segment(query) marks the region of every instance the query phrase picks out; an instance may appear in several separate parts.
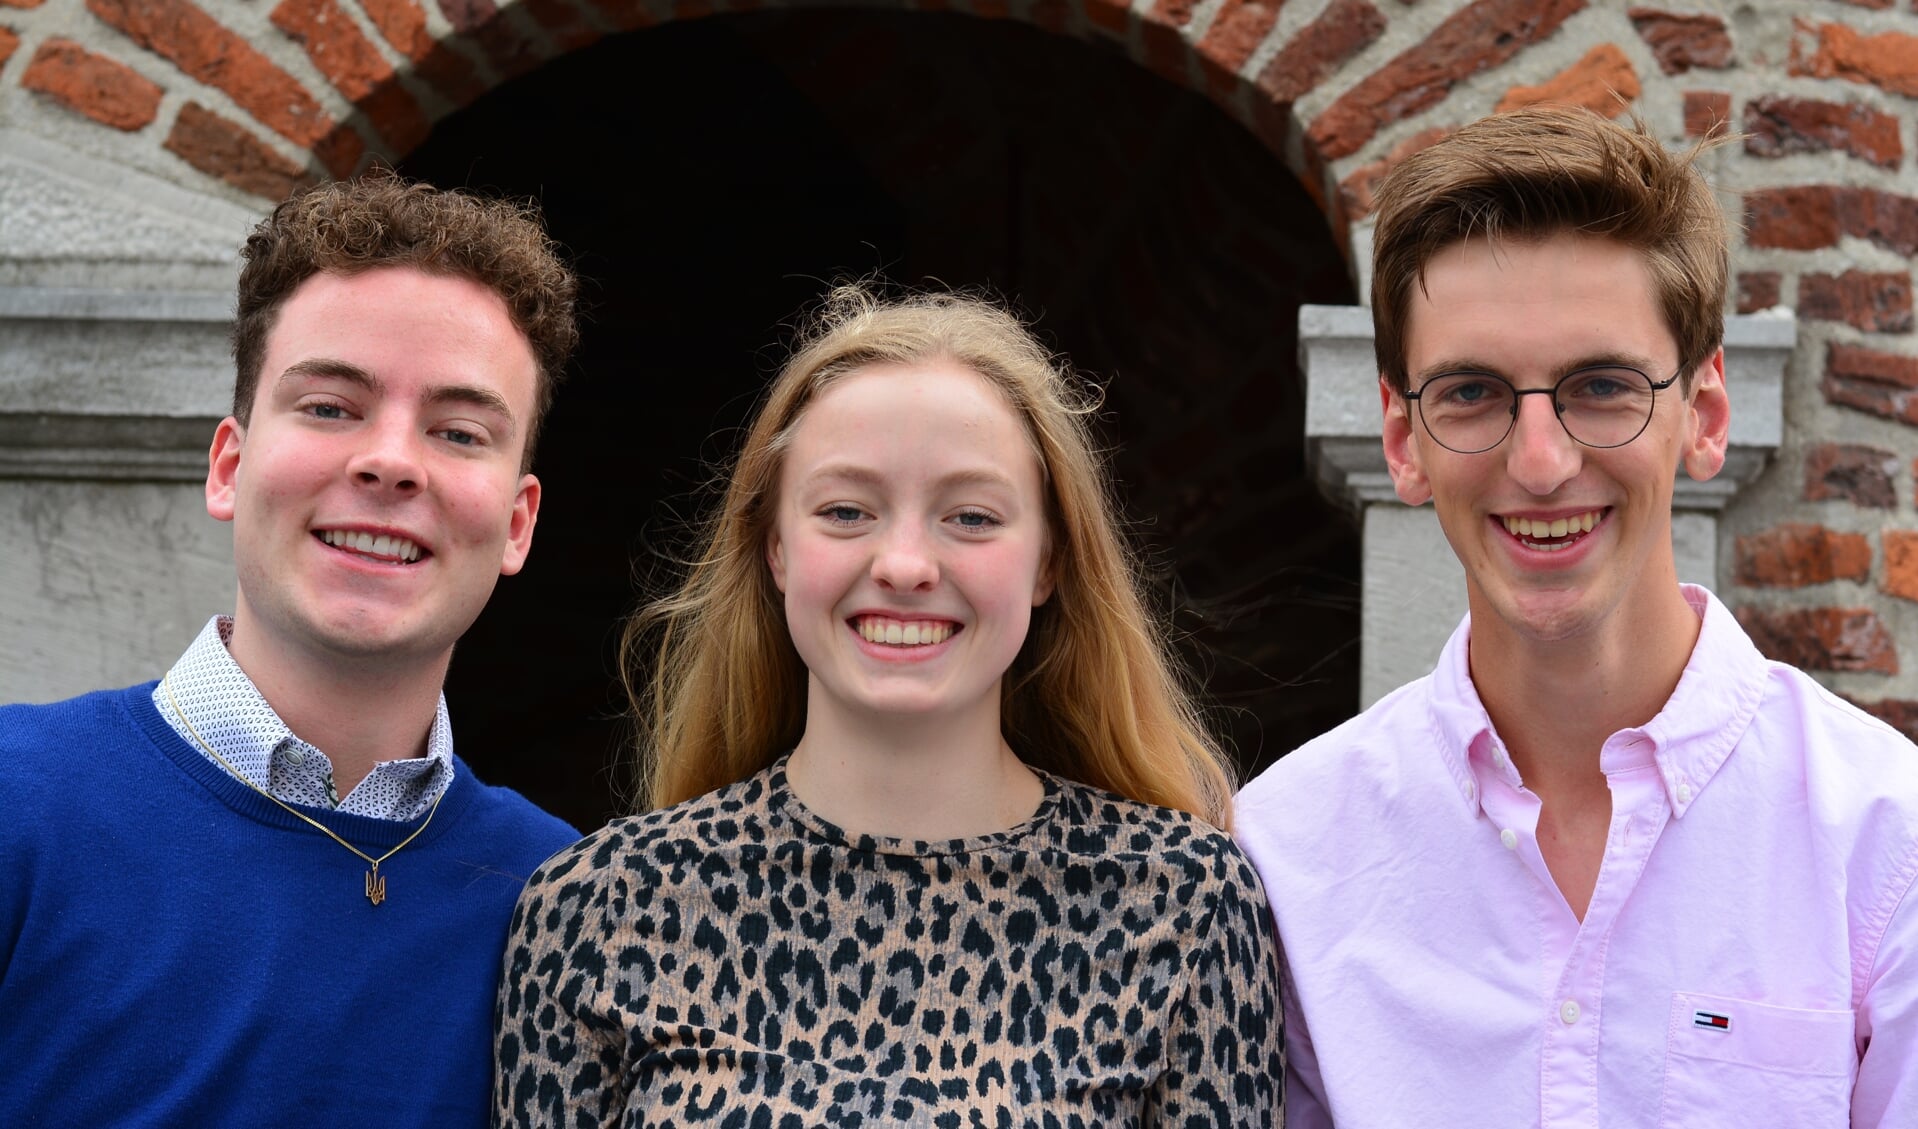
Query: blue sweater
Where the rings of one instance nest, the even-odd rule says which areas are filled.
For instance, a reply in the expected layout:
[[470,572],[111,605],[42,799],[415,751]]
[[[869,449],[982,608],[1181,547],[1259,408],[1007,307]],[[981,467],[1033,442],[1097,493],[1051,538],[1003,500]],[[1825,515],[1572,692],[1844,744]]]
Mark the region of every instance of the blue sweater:
[[[339,1126],[345,1129],[482,1126],[488,1119],[492,1018],[508,919],[527,874],[578,834],[509,790],[481,785],[463,762],[426,831],[381,867],[389,899],[375,908],[364,895],[365,863],[236,780],[178,737],[151,705],[152,683],[53,704],[0,710],[0,1126]],[[419,825],[314,810],[313,816],[375,858]]]

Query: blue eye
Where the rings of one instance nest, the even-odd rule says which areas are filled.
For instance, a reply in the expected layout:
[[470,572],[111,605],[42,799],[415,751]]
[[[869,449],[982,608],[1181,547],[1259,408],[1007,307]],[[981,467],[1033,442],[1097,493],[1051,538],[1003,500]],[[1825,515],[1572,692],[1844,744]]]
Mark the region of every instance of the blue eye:
[[446,429],[439,433],[449,441],[460,446],[474,446],[480,441],[473,433],[458,429]]
[[310,412],[315,418],[332,420],[345,418],[345,411],[340,405],[325,403],[311,405]]
[[856,523],[864,516],[864,512],[856,507],[844,505],[828,506],[819,513],[832,523],[844,525]]
[[952,518],[960,527],[969,530],[978,531],[988,529],[1001,523],[992,515],[986,512],[973,510],[960,512]]

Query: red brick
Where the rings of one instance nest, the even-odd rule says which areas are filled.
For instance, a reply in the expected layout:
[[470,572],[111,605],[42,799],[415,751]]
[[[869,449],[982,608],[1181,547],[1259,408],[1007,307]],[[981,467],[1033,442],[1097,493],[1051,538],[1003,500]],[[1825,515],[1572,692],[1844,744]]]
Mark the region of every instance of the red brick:
[[[502,17],[496,0],[438,0],[440,8],[456,32],[476,43],[503,80],[527,73],[540,62],[531,40],[514,27],[510,19]],[[710,14],[711,0],[679,0],[674,9],[677,18],[688,19]]]
[[1632,7],[1627,13],[1642,39],[1650,46],[1663,71],[1669,75],[1684,73],[1695,67],[1720,69],[1730,66],[1733,58],[1733,46],[1725,21],[1717,15],[1698,13],[1677,13],[1644,7]]
[[1225,0],[1198,46],[1199,54],[1222,76],[1236,76],[1275,24],[1282,0]]
[[334,123],[304,87],[240,37],[188,0],[87,0],[87,9],[143,47],[169,60],[191,78],[225,92],[254,118],[297,144],[311,146],[331,131]]
[[1359,151],[1386,123],[1406,118],[1442,100],[1457,83],[1506,61],[1525,48],[1550,36],[1567,18],[1587,7],[1587,0],[1475,0],[1443,21],[1426,39],[1405,51],[1348,91],[1314,121],[1307,132],[1312,146],[1323,159],[1337,159]]
[[20,38],[13,30],[0,24],[0,68],[4,67],[6,63],[18,48],[20,43]]
[[1780,292],[1781,276],[1779,271],[1740,272],[1736,278],[1737,286],[1736,309],[1739,314],[1749,314],[1772,308],[1780,304]]
[[1831,186],[1792,186],[1754,190],[1746,194],[1746,239],[1751,247],[1806,250],[1836,245],[1840,235],[1837,213],[1837,194]]
[[[1130,16],[1130,7],[1122,0],[1085,0],[1084,11],[1088,23],[1114,35],[1123,36],[1127,29]],[[1184,14],[1186,19],[1190,19],[1190,6],[1188,5]]]
[[[1156,0],[1147,18],[1171,28],[1182,29],[1190,23],[1193,13],[1199,0]],[[1112,0],[1122,7],[1130,7],[1119,0]]]
[[1900,461],[1892,451],[1861,444],[1827,443],[1811,447],[1805,455],[1804,499],[1808,501],[1843,501],[1865,507],[1889,509],[1896,507],[1895,477]]
[[0,6],[11,7],[21,9],[30,9],[39,7],[45,0],[0,0]]
[[1683,92],[1683,114],[1685,131],[1689,137],[1706,137],[1723,131],[1731,119],[1732,95],[1727,92],[1694,90]]
[[609,19],[617,30],[632,30],[653,25],[655,20],[647,0],[591,0],[594,8]]
[[1826,369],[1822,389],[1827,402],[1854,408],[1900,422],[1918,426],[1918,358],[1880,352],[1842,343],[1833,343],[1828,346]]
[[430,123],[421,107],[397,80],[394,69],[334,0],[283,0],[271,13],[270,20],[292,39],[302,45],[310,59],[331,84],[359,108],[396,154],[408,152],[422,142],[430,131]]
[[1887,594],[1904,599],[1918,601],[1918,530],[1883,530],[1884,571],[1880,585]]
[[1903,734],[1908,739],[1918,743],[1918,700],[1882,699],[1875,702],[1862,700],[1841,694],[1851,704],[1878,718]]
[[1508,90],[1495,107],[1495,112],[1504,112],[1524,106],[1547,102],[1579,106],[1609,118],[1624,112],[1641,91],[1638,77],[1629,60],[1615,44],[1603,43],[1594,47],[1568,68],[1538,86],[1515,86]]
[[468,105],[486,91],[486,83],[479,77],[476,65],[462,53],[446,44],[435,42],[425,57],[416,63],[416,73],[457,106]]
[[1188,82],[1187,63],[1192,51],[1183,34],[1184,25],[1191,19],[1192,6],[1184,0],[1168,3],[1163,1],[1139,21],[1142,63],[1152,72],[1183,88]]
[[1861,534],[1839,532],[1817,524],[1787,523],[1759,533],[1737,537],[1735,545],[1735,582],[1745,586],[1794,588],[1827,583],[1840,579],[1863,581],[1869,578],[1873,556],[1869,540]]
[[[523,7],[544,30],[548,32],[555,46],[563,52],[570,52],[591,44],[601,38],[602,33],[566,0],[524,0]],[[750,4],[736,0],[730,10],[735,11],[749,10]]]
[[1895,674],[1899,672],[1898,656],[1890,632],[1874,611],[1864,608],[1768,609],[1748,606],[1737,609],[1736,617],[1760,651],[1768,657],[1806,670],[1855,671]]
[[361,0],[361,8],[385,40],[396,50],[416,62],[424,58],[435,42],[428,30],[425,10],[414,0]]
[[45,95],[75,111],[112,128],[130,132],[140,130],[155,119],[163,89],[120,62],[90,52],[77,43],[62,38],[44,42],[35,53],[21,79],[22,87]]
[[1300,30],[1262,69],[1257,83],[1274,101],[1290,103],[1319,85],[1340,66],[1378,38],[1386,26],[1386,18],[1367,0],[1334,0],[1318,18]]
[[1375,195],[1379,185],[1400,162],[1452,133],[1451,127],[1439,126],[1426,129],[1400,141],[1383,157],[1361,167],[1348,176],[1341,184],[1341,194],[1349,220],[1356,220],[1370,214],[1375,203]]
[[1845,234],[1865,239],[1906,257],[1918,255],[1918,199],[1872,188],[1842,188],[1834,191],[1835,213],[1840,230]]
[[275,201],[284,199],[294,191],[314,183],[315,179],[306,169],[277,152],[251,132],[192,101],[183,105],[163,146],[199,170],[253,194]]
[[1838,150],[1885,168],[1896,169],[1903,158],[1898,118],[1857,103],[1838,103],[1768,94],[1747,102],[1744,123],[1746,152],[1759,157],[1776,157],[1789,154]]
[[314,145],[312,151],[331,175],[337,178],[345,178],[357,171],[366,151],[365,141],[351,125],[340,125]]
[[1817,320],[1841,321],[1868,332],[1908,332],[1914,328],[1912,287],[1909,272],[1871,272],[1851,270],[1839,275],[1816,273],[1803,275],[1799,284],[1797,311],[1800,317]]
[[1840,78],[1859,83],[1870,84],[1901,95],[1918,97],[1918,36],[1894,31],[1866,36],[1843,24],[1831,23],[1816,25],[1802,19],[1796,21],[1788,65],[1791,74],[1825,78]]
[[1856,7],[1877,10],[1887,10],[1893,6],[1894,0],[1838,0]]

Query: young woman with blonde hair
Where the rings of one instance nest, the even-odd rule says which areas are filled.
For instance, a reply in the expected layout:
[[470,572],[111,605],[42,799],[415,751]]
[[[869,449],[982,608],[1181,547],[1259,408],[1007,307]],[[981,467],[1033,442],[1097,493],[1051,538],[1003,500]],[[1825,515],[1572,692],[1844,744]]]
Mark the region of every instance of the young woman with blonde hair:
[[1092,404],[1018,320],[992,304],[942,293],[882,301],[860,286],[835,289],[762,404],[682,587],[643,611],[626,638],[624,670],[644,732],[646,814],[618,821],[548,863],[530,882],[515,917],[501,1000],[495,1115],[507,1125],[679,1123],[694,1118],[744,1126],[1269,1126],[1278,1120],[1281,1038],[1271,923],[1255,878],[1226,833],[1231,780],[1148,616],[1086,422]]

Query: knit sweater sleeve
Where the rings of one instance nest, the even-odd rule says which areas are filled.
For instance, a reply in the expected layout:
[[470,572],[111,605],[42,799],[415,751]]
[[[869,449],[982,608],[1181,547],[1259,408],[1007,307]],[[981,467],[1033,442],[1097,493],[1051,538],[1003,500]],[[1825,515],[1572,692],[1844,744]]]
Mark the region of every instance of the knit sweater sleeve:
[[1174,1001],[1167,1029],[1167,1068],[1148,1094],[1146,1124],[1171,1129],[1211,1129],[1228,1126],[1255,1129],[1282,1124],[1283,1032],[1278,993],[1278,957],[1273,920],[1254,871],[1235,845],[1220,835],[1211,841],[1218,853],[1202,861],[1206,871],[1198,880],[1211,888],[1197,900],[1195,919],[1186,927],[1194,938],[1186,960],[1187,976],[1184,993]]

